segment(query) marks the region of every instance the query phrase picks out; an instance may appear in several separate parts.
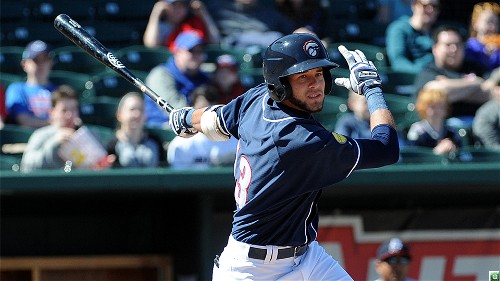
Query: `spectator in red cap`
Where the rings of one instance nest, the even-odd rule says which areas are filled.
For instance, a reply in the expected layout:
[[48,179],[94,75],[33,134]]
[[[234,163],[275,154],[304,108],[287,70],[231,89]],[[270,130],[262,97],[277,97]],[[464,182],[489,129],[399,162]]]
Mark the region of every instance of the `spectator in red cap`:
[[204,2],[197,0],[193,1],[181,0],[160,0],[155,3],[152,10],[144,33],[143,40],[144,45],[148,47],[155,47],[164,46],[169,49],[172,48],[176,38],[181,32],[192,31],[198,33],[205,43],[210,44],[215,44],[219,42],[219,32],[211,16],[205,7]]
[[239,73],[239,66],[236,60],[233,56],[228,54],[224,54],[217,57],[216,62],[216,68],[213,74],[212,79],[212,83],[219,92],[220,97],[217,103],[220,104],[226,104],[233,99],[237,97],[246,91],[246,90],[241,81]]
[[375,281],[415,281],[415,279],[409,278],[407,277],[411,256],[408,245],[398,238],[392,238],[389,240],[384,242],[379,246],[375,263],[375,269],[379,276],[379,278]]

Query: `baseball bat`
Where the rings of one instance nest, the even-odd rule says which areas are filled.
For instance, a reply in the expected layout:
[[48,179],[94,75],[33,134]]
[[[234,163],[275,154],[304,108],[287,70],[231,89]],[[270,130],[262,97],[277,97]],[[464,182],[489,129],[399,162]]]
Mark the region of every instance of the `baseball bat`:
[[170,113],[174,108],[170,105],[162,98],[146,85],[130,71],[102,44],[94,37],[87,32],[82,26],[65,14],[59,14],[54,21],[54,27],[60,32],[74,43],[100,62],[113,70],[129,82],[131,83],[156,102],[163,109]]

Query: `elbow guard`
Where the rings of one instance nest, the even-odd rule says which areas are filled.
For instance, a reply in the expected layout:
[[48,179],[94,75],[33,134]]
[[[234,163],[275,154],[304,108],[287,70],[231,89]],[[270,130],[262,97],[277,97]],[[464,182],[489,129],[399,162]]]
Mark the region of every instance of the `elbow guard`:
[[200,125],[203,133],[210,139],[217,142],[226,141],[230,139],[230,134],[221,126],[220,121],[216,112],[217,109],[224,105],[216,105],[214,106],[209,106],[201,116]]

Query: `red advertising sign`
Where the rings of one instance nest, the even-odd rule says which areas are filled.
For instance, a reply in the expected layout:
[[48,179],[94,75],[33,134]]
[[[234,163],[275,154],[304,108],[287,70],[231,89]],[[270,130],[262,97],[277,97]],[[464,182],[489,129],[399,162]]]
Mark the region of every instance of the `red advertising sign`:
[[354,280],[376,280],[377,276],[374,267],[375,256],[379,245],[384,241],[394,237],[400,238],[409,245],[412,257],[408,276],[422,281],[443,281],[447,280],[464,281],[477,281],[481,280],[490,281],[492,275],[500,269],[500,229],[476,230],[415,230],[364,232],[362,218],[357,216],[327,216],[320,218],[320,228],[318,234],[318,242],[350,273]]

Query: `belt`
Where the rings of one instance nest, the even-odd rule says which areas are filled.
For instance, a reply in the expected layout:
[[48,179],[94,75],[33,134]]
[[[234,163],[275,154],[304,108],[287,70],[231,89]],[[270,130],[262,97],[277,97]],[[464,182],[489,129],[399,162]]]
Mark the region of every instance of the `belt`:
[[[302,255],[306,252],[308,248],[308,244],[300,246],[278,249],[277,259],[283,259],[293,257],[297,257]],[[250,247],[248,253],[248,257],[254,259],[265,260],[266,258],[267,253],[267,249],[260,248]]]

